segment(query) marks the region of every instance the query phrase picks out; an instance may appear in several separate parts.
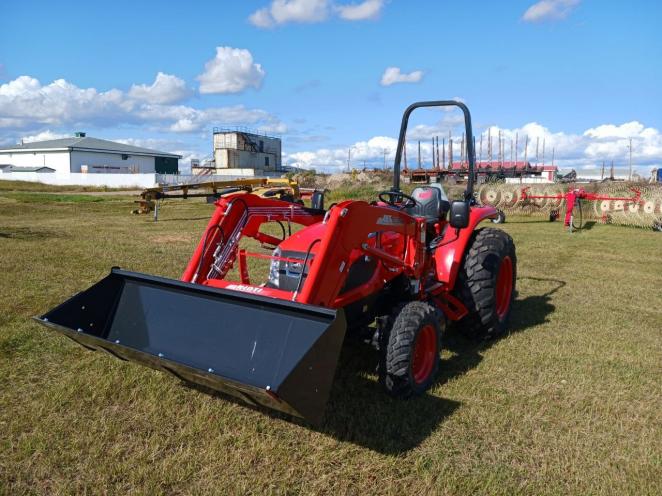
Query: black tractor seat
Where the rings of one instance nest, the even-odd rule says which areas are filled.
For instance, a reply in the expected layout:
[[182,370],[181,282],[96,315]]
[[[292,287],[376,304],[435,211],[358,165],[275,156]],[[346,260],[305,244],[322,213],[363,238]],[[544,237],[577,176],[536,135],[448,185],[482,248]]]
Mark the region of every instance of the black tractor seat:
[[433,186],[417,187],[413,190],[411,196],[418,202],[415,206],[407,208],[406,211],[409,215],[421,217],[425,218],[427,223],[434,223],[444,219],[450,208],[450,204],[441,188],[434,185]]

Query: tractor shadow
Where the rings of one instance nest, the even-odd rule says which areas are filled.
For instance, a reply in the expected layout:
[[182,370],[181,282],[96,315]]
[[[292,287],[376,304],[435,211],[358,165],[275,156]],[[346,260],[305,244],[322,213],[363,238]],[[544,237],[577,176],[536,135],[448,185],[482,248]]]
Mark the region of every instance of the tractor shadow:
[[489,350],[494,344],[507,339],[513,335],[545,323],[549,321],[549,316],[556,308],[551,302],[553,294],[566,285],[565,281],[545,278],[521,277],[517,280],[526,280],[553,285],[552,289],[541,295],[533,295],[522,299],[516,298],[514,302],[510,318],[509,329],[504,335],[494,339],[478,341],[469,338],[464,335],[460,326],[451,326],[444,336],[443,347],[452,353],[451,357],[442,361],[442,366],[438,378],[437,384],[442,384],[461,376],[479,365],[483,358],[483,354]]
[[[406,400],[393,399],[386,395],[376,379],[378,355],[371,347],[346,343],[341,354],[334,384],[327,408],[326,422],[320,430],[342,441],[350,442],[384,454],[401,454],[417,447],[450,416],[462,403],[429,394]],[[453,355],[442,360],[439,374],[435,386],[442,385],[451,380],[460,377],[480,364],[490,347],[516,333],[522,332],[549,321],[549,316],[555,308],[551,301],[553,293],[565,286],[566,282],[555,279],[520,277],[552,288],[545,293],[515,300],[508,333],[496,339],[478,342],[465,337],[458,325],[450,328],[445,332],[443,347]]]
[[544,218],[540,216],[536,216],[525,220],[509,220],[508,219],[507,224],[535,224],[537,223],[550,224],[550,220],[548,218]]
[[348,442],[384,454],[402,454],[417,447],[447,418],[460,406],[459,402],[427,394],[405,400],[390,398],[378,382],[375,371],[377,364],[377,352],[367,346],[345,346],[341,355],[326,412],[325,422],[318,431],[344,442]]

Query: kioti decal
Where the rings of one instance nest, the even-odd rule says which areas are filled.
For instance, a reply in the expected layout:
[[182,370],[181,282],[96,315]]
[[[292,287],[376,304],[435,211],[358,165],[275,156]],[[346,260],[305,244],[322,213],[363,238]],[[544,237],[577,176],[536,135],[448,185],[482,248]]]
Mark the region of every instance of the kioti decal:
[[258,294],[263,292],[263,288],[245,285],[237,284],[231,284],[225,287],[228,289],[245,292]]

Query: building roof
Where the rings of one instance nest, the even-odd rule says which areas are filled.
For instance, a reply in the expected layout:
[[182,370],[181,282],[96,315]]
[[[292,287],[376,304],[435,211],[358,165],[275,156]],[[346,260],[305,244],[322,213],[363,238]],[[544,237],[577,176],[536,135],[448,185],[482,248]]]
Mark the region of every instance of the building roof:
[[5,151],[11,152],[32,151],[57,150],[76,150],[137,155],[144,155],[177,158],[182,158],[179,155],[163,152],[147,148],[139,147],[91,137],[73,137],[69,138],[32,142],[1,148],[0,152]]
[[55,172],[55,169],[47,166],[22,167],[20,166],[10,166],[7,168],[9,172]]

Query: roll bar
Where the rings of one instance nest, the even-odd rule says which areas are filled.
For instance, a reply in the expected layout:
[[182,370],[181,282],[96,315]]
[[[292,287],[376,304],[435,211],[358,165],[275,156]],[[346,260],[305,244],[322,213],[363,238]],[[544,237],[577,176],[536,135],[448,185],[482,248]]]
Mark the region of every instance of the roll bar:
[[428,107],[435,107],[454,106],[460,108],[464,114],[466,141],[466,147],[469,166],[469,175],[466,189],[464,194],[465,200],[469,200],[473,195],[475,160],[475,154],[471,120],[471,116],[468,108],[464,103],[452,100],[442,100],[438,101],[428,101],[416,102],[410,105],[404,112],[401,124],[394,164],[393,191],[400,191],[400,168],[403,148],[405,143],[406,133],[410,114],[417,108]]

